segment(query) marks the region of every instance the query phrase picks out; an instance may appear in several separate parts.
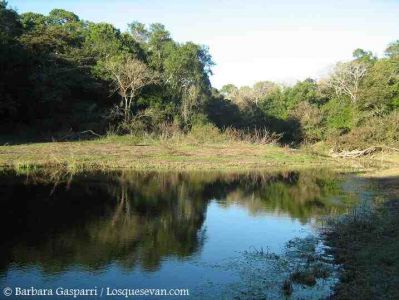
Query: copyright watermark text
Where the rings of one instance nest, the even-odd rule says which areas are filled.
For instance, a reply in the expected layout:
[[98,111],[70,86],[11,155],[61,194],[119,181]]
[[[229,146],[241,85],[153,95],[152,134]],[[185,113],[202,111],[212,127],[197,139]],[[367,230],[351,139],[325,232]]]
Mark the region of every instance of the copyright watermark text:
[[71,298],[88,297],[122,297],[126,298],[138,296],[189,296],[189,289],[169,289],[147,288],[118,288],[104,287],[96,288],[98,287],[88,288],[66,288],[62,287],[52,288],[37,288],[32,286],[30,287],[7,287],[3,288],[3,295],[7,297],[14,296],[12,297],[25,296],[63,296]]

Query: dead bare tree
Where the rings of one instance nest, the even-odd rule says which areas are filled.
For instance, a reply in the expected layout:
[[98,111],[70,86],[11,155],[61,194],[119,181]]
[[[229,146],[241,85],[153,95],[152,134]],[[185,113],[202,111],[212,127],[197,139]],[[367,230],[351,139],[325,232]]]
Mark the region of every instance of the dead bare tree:
[[130,56],[123,56],[125,57],[109,59],[105,65],[106,70],[110,73],[115,89],[122,98],[121,105],[123,111],[125,123],[131,121],[131,111],[134,101],[145,86],[158,83],[159,79],[158,75],[153,71],[144,63],[137,59]]
[[255,104],[255,106],[258,106],[260,101],[261,101],[278,88],[278,85],[272,82],[268,81],[262,81],[255,83],[252,87],[248,86],[243,86],[239,88],[239,89],[232,85],[228,87],[229,91],[225,91],[225,97],[230,100],[237,104],[238,106],[242,107],[246,107]]
[[349,62],[347,63],[338,63],[328,81],[328,85],[334,89],[337,95],[345,95],[349,97],[353,103],[356,103],[358,99],[359,86],[362,79],[366,74],[367,68],[364,63],[356,62]]
[[200,92],[201,92],[199,87],[195,85],[190,85],[186,87],[184,87],[184,90],[181,108],[181,114],[183,118],[184,122],[188,122],[193,113],[195,108],[198,104],[200,100]]
[[269,94],[278,87],[277,84],[274,83],[270,81],[261,81],[256,83],[255,83],[252,88],[252,92],[253,100],[254,101],[256,106],[258,106],[259,101],[266,97]]

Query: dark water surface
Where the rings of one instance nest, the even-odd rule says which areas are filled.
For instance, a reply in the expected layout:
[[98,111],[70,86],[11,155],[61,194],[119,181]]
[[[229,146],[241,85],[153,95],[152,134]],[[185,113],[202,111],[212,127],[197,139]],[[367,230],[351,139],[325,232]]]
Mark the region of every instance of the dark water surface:
[[[248,254],[271,253],[282,254],[288,241],[297,238],[305,238],[316,234],[315,225],[320,216],[344,213],[359,200],[359,195],[367,192],[362,181],[353,176],[335,174],[322,169],[297,172],[233,174],[199,173],[104,173],[71,175],[50,173],[23,175],[4,173],[0,175],[1,214],[0,287],[51,288],[97,288],[110,287],[116,289],[156,288],[161,289],[188,289],[192,299],[238,299],[266,297],[277,299],[284,298],[281,291],[282,271],[271,268],[266,259],[248,259]],[[328,295],[332,282],[325,280],[304,294],[293,294],[293,298],[303,296],[317,298]],[[255,287],[259,290],[255,296],[246,294]],[[92,297],[80,297],[77,299],[95,299]],[[158,297],[142,297],[150,300]]]

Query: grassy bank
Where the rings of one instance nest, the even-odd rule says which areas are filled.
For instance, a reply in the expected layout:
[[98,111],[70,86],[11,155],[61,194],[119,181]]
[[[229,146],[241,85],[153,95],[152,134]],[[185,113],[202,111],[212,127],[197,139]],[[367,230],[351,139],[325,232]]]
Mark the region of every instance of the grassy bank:
[[[336,261],[343,266],[340,283],[336,286],[334,299],[399,299],[399,212],[399,198],[398,173],[388,172],[390,176],[382,177],[374,177],[373,179],[380,192],[376,196],[376,202],[371,206],[361,207],[350,214],[332,222],[330,230],[326,234],[327,242],[332,248]],[[386,172],[380,175],[386,176]]]
[[87,141],[37,143],[6,146],[0,146],[0,168],[28,169],[39,167],[62,167],[71,170],[98,169],[102,170],[115,169],[156,170],[237,170],[280,168],[288,167],[293,168],[326,166],[352,168],[357,168],[381,163],[379,159],[355,159],[347,160],[332,158],[311,149],[293,149],[271,145],[260,144],[243,141],[219,140],[212,142],[196,138],[170,139],[163,140],[143,137],[139,138],[132,136],[111,136],[103,138]]

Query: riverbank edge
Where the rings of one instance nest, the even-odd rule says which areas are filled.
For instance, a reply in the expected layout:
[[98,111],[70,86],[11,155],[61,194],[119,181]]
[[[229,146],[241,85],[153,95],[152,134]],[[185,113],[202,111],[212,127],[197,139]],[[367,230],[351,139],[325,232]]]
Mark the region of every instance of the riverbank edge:
[[330,299],[399,299],[399,290],[397,289],[399,282],[399,230],[399,188],[394,184],[399,176],[399,168],[393,168],[377,172],[361,175],[373,181],[379,188],[380,192],[375,195],[372,205],[361,205],[346,215],[329,221],[326,229],[323,233],[326,245],[330,247],[336,263],[341,266],[340,279]]

